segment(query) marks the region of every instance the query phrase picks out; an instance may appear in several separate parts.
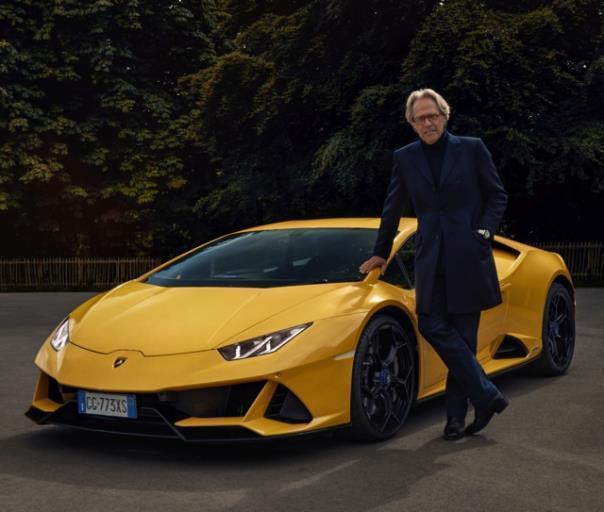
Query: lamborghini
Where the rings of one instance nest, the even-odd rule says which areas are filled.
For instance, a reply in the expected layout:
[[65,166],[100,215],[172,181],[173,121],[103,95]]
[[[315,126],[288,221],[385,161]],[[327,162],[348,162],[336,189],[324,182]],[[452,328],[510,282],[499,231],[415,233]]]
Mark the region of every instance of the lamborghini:
[[[413,404],[445,392],[446,367],[418,330],[415,309],[414,272],[417,220],[402,217],[385,272],[375,269],[366,275],[359,273],[359,265],[371,256],[379,225],[377,217],[283,222],[246,229],[215,239],[167,262],[145,274],[89,299],[70,313],[45,340],[34,361],[40,372],[27,416],[35,422],[105,432],[180,439],[185,441],[248,440],[298,435],[341,428],[360,440],[380,441],[400,432]],[[489,376],[530,364],[537,373],[553,376],[564,374],[572,360],[575,341],[575,298],[571,276],[561,256],[495,235],[492,246],[503,302],[481,314],[476,356]]]

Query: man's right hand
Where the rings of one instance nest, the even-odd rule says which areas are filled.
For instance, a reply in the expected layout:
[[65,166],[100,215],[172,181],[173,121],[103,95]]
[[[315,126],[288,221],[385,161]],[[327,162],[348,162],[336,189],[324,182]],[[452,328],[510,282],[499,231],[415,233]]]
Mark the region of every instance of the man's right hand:
[[386,271],[387,262],[384,258],[377,256],[373,256],[364,262],[360,265],[359,270],[362,274],[366,274],[375,268],[381,267],[381,275]]

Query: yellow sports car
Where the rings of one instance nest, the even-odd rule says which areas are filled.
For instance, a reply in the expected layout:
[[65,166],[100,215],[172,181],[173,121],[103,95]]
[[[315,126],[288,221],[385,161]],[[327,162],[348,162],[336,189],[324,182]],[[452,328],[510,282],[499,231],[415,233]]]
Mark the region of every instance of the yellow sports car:
[[[28,417],[40,424],[50,423],[98,431],[182,439],[188,441],[250,439],[301,434],[345,426],[357,439],[383,440],[399,432],[413,403],[443,393],[447,369],[428,343],[419,334],[415,315],[414,266],[416,219],[402,217],[386,272],[381,276],[378,268],[366,275],[359,274],[359,265],[371,255],[380,219],[360,218],[286,222],[247,229],[216,239],[166,263],[144,275],[94,297],[72,311],[43,344],[35,360],[40,372]],[[493,248],[503,299],[502,304],[481,313],[477,356],[488,374],[500,373],[533,361],[536,371],[556,376],[566,371],[572,359],[575,339],[574,290],[569,272],[561,256],[496,236]]]

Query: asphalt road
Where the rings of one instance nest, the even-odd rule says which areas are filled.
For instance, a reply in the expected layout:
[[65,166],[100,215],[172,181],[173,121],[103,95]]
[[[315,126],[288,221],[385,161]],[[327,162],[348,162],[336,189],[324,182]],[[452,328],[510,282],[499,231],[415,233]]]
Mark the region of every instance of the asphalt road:
[[32,395],[36,372],[32,361],[41,342],[70,309],[91,294],[76,293],[0,294],[0,511],[164,511],[177,510],[214,511],[408,511],[604,511],[604,289],[578,289],[577,294],[577,341],[574,362],[565,377],[536,379],[526,369],[497,378],[496,383],[511,400],[511,406],[480,435],[454,442],[441,441],[444,403],[442,397],[416,406],[402,432],[396,438],[381,444],[361,445],[330,437],[230,446],[196,445],[75,432],[54,427],[38,427],[23,416]]

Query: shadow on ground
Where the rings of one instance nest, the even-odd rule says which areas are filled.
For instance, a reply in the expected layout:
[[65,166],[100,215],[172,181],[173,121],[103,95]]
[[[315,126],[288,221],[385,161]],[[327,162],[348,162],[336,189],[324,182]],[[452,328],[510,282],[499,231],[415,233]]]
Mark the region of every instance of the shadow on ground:
[[[445,442],[440,437],[443,421],[444,401],[442,397],[415,406],[401,433],[389,442],[374,444],[356,444],[337,434],[325,434],[315,437],[240,444],[191,444],[173,441],[107,435],[50,427],[40,427],[30,432],[3,438],[0,445],[5,473],[19,477],[86,488],[133,490],[155,489],[178,493],[199,492],[225,493],[233,497],[226,508],[232,510],[257,510],[270,501],[271,506],[291,510],[309,510],[314,500],[327,494],[334,496],[334,510],[338,510],[338,495],[349,511],[367,510],[406,497],[417,482],[448,468],[447,455],[470,451],[497,444],[487,433],[455,442]],[[514,404],[514,399],[548,385],[552,380],[532,377],[526,369],[498,377],[496,383]]]

